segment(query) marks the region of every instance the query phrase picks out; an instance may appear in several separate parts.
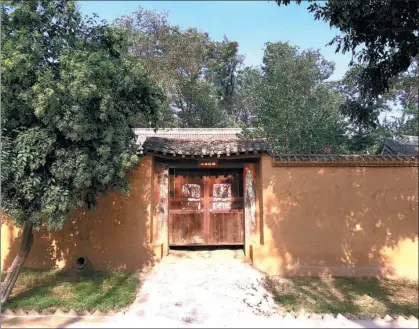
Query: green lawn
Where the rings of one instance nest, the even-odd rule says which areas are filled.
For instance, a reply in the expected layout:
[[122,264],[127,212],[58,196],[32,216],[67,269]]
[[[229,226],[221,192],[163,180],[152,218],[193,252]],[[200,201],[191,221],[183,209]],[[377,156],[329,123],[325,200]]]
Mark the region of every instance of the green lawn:
[[[371,278],[335,278],[326,280],[304,277],[284,278],[272,276],[265,279],[265,287],[272,292],[282,312],[332,313],[351,314],[360,316],[377,314],[381,316],[388,314],[393,315],[418,316],[418,282]],[[19,277],[11,298],[8,302],[2,304],[2,308],[44,311],[54,311],[59,308],[66,312],[72,309],[78,312],[85,310],[92,312],[97,309],[103,312],[116,311],[128,305],[134,300],[139,284],[139,271],[103,271],[84,274],[73,272],[49,271],[24,269]]]
[[97,309],[103,312],[112,310],[116,311],[126,306],[133,301],[137,291],[139,282],[139,275],[138,271],[106,271],[92,272],[84,274],[73,272],[63,272],[55,270],[40,270],[24,269],[18,279],[10,300],[0,306],[4,309],[17,309],[43,311],[54,311],[59,308],[66,312],[73,308],[76,312],[86,310],[92,313]]
[[385,279],[369,278],[335,278],[324,280],[317,278],[300,277],[290,278],[268,277],[265,282],[267,289],[272,292],[280,307],[281,311],[298,313],[302,311],[309,313],[314,313],[351,314],[361,316],[377,314],[381,316],[390,315],[402,315],[418,317],[418,281],[402,281]]

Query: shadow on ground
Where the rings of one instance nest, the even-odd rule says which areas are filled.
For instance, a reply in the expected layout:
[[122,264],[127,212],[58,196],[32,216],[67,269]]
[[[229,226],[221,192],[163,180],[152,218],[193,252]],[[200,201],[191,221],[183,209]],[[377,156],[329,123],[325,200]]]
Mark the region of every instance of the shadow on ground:
[[322,313],[364,315],[369,315],[373,316],[377,314],[383,317],[387,314],[394,315],[402,315],[418,317],[418,284],[416,281],[381,279],[372,277],[356,278],[336,278],[326,279],[299,277],[292,278],[266,277],[264,284],[267,290],[271,292],[282,311],[295,312],[297,313],[303,310],[307,312],[318,313]]

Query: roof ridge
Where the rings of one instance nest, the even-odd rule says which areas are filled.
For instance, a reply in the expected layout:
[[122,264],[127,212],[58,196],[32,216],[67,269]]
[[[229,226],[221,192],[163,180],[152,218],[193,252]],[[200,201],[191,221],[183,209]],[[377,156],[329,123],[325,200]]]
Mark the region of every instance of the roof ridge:
[[213,127],[215,128],[159,128],[156,130],[153,128],[134,128],[135,133],[136,132],[151,132],[155,133],[162,132],[190,132],[205,133],[217,131],[226,132],[239,132],[243,130],[242,128],[219,128]]

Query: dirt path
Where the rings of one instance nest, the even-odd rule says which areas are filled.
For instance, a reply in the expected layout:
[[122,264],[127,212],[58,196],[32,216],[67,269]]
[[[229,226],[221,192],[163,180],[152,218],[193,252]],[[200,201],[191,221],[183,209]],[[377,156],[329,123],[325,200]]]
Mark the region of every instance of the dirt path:
[[147,274],[140,292],[135,302],[131,305],[126,314],[140,316],[165,318],[175,321],[180,324],[203,324],[214,318],[239,317],[269,317],[275,313],[276,307],[272,298],[262,285],[263,275],[246,261],[242,250],[217,250],[213,251],[173,251]]

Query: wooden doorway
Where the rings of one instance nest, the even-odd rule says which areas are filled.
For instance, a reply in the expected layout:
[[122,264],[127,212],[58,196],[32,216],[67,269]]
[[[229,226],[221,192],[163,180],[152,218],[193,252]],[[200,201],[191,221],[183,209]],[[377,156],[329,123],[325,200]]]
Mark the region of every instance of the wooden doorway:
[[218,245],[244,245],[244,230],[243,169],[170,169],[169,174],[169,220],[168,224],[169,246]]

